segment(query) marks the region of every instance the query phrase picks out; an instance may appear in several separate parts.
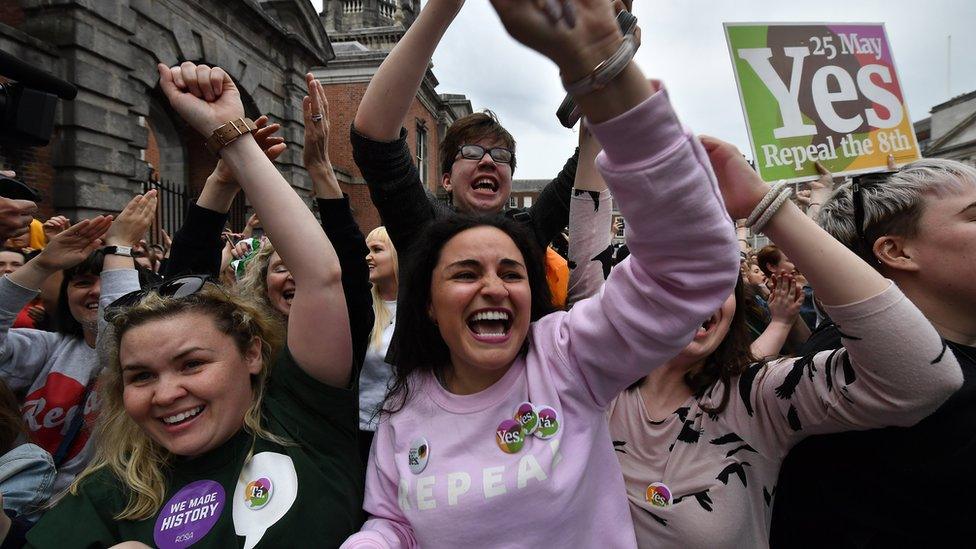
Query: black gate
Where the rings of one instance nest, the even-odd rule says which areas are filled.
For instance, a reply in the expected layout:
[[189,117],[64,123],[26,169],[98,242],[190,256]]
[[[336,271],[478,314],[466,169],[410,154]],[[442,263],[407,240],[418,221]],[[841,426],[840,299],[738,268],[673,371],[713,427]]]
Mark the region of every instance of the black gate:
[[[164,230],[172,237],[177,230],[181,227],[190,202],[196,200],[197,196],[190,194],[186,188],[170,181],[160,181],[146,180],[143,186],[143,193],[156,188],[158,195],[156,221],[150,229],[149,244],[161,244],[163,240],[161,231]],[[228,224],[234,232],[242,232],[246,219],[246,208],[243,193],[239,193],[232,205],[228,215]]]

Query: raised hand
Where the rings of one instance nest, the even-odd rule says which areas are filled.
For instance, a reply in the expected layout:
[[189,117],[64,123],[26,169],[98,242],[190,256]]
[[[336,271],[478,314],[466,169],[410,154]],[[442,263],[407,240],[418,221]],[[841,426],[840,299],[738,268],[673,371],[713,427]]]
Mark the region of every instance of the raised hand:
[[[262,115],[254,122],[258,129],[252,135],[267,157],[274,162],[286,149],[286,145],[283,137],[275,135],[281,128],[280,124],[276,123],[269,123],[269,119],[267,115]],[[229,185],[236,185],[233,174],[227,165],[219,158],[217,164],[211,176],[214,183]]]
[[207,139],[215,129],[230,121],[243,117],[244,111],[239,91],[230,77],[220,68],[186,62],[178,66],[168,67],[162,63],[158,65],[161,89],[176,112],[198,132]]
[[53,237],[62,232],[71,226],[70,220],[66,217],[62,216],[55,216],[44,222],[42,226],[45,234],[48,240],[52,239]]
[[244,238],[248,238],[253,236],[255,230],[263,226],[256,213],[253,213],[248,219],[240,235],[231,235],[236,237],[235,241]]
[[[28,232],[30,224],[38,209],[36,204],[32,201],[11,199],[0,197],[0,242],[22,235]],[[12,178],[17,175],[14,171],[0,170],[0,176]]]
[[748,163],[745,158],[734,145],[712,137],[700,136],[701,142],[707,152],[728,212],[732,219],[740,219],[747,218],[766,193],[769,187],[766,183],[762,181],[758,174]]
[[802,288],[790,274],[780,274],[772,276],[773,286],[768,297],[768,305],[772,321],[779,321],[791,326],[798,316],[805,297]]
[[173,244],[172,238],[165,229],[161,229],[160,231],[162,242],[161,244],[163,248],[163,258],[168,258]]
[[310,73],[305,75],[308,93],[303,99],[302,105],[305,125],[305,130],[303,158],[306,169],[310,171],[320,167],[331,167],[328,149],[328,142],[330,127],[329,104],[321,84]]
[[35,324],[36,327],[42,324],[46,318],[46,311],[42,305],[34,305],[27,308],[27,314]]
[[564,81],[571,82],[583,77],[616,50],[622,38],[614,17],[614,6],[605,0],[492,0],[492,4],[507,30],[516,40],[550,58],[560,67]]
[[119,246],[135,246],[144,236],[155,218],[157,199],[157,192],[154,188],[143,195],[135,195],[114,221],[105,236],[105,244]]
[[247,238],[239,241],[231,247],[230,252],[234,259],[243,259],[249,255],[253,249],[252,244],[252,239]]
[[305,124],[303,159],[306,168],[312,180],[312,195],[321,198],[341,198],[342,194],[330,160],[328,148],[330,125],[329,106],[327,98],[321,83],[316,80],[310,72],[306,76],[308,95],[303,98],[303,109]]
[[71,267],[86,259],[93,251],[102,245],[102,238],[112,224],[112,216],[99,216],[95,218],[83,220],[55,236],[35,259],[38,265],[46,271],[51,272]]

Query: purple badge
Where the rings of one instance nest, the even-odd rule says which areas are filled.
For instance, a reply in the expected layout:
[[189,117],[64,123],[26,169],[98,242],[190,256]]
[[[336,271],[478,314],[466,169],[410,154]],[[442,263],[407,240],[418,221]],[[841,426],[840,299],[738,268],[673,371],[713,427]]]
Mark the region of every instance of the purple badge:
[[224,488],[218,483],[210,480],[199,480],[186,485],[164,504],[156,520],[154,531],[154,540],[159,549],[172,549],[188,547],[200,540],[214,527],[222,512],[226,501]]

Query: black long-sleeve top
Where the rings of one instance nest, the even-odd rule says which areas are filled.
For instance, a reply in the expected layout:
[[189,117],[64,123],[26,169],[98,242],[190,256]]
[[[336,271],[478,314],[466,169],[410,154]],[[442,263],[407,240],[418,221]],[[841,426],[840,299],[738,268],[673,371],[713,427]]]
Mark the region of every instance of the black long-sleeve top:
[[[352,128],[351,137],[354,159],[368,185],[371,197],[399,255],[403,259],[426,226],[431,222],[454,213],[448,205],[432,197],[422,183],[406,141],[406,130],[402,128],[399,138],[390,142],[376,141],[364,136]],[[568,225],[570,203],[578,159],[578,149],[567,161],[559,173],[543,190],[531,208],[506,210],[505,215],[529,225],[542,250]]]
[[[368,252],[363,235],[352,216],[348,196],[337,199],[317,199],[323,230],[335,249],[342,272],[342,283],[349,317],[354,359],[353,381],[358,380],[358,373],[363,363],[373,323],[373,316],[368,267],[365,258]],[[192,204],[189,208],[182,227],[175,233],[169,260],[161,273],[165,278],[186,274],[208,274],[215,277],[219,276],[223,244],[220,237],[228,215]]]

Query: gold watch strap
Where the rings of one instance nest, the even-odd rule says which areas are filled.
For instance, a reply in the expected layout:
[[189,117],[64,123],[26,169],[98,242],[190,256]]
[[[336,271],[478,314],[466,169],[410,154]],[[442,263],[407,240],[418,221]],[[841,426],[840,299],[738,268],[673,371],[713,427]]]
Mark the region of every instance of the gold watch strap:
[[249,118],[244,117],[233,120],[226,123],[214,130],[212,134],[207,140],[207,147],[213,154],[218,155],[221,149],[241,136],[245,134],[250,133],[258,129],[254,122]]

